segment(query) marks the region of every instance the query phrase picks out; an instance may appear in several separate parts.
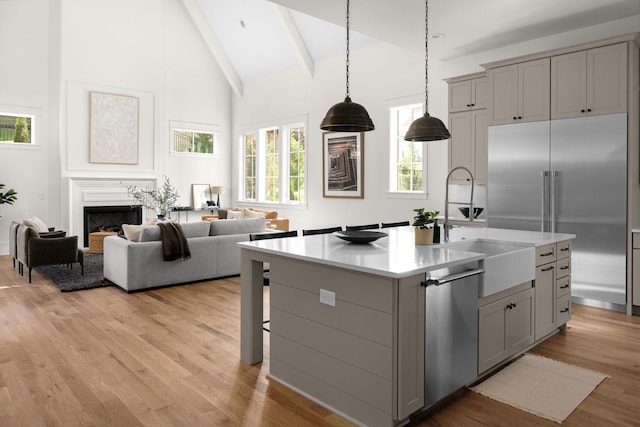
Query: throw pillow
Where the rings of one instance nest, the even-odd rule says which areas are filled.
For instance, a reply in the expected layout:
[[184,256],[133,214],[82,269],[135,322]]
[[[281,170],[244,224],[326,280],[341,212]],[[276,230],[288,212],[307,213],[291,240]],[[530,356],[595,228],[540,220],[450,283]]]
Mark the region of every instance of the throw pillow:
[[141,225],[122,224],[122,229],[127,240],[137,242],[139,239],[143,226]]
[[37,232],[42,233],[47,232],[50,230],[48,228],[42,220],[36,216],[24,220],[23,223],[28,226],[34,228]]
[[228,210],[227,213],[227,219],[241,219],[242,217],[242,211]]
[[247,209],[242,209],[240,218],[244,219],[259,218],[265,218],[265,214],[264,212],[260,212],[254,211]]

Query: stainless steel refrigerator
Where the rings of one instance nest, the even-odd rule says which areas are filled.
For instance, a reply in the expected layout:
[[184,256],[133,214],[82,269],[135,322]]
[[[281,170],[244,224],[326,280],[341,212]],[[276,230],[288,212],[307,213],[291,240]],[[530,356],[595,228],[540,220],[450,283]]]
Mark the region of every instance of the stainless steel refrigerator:
[[627,114],[606,115],[489,127],[488,225],[492,227],[577,234],[572,244],[572,298],[574,302],[624,311],[626,302],[627,125]]

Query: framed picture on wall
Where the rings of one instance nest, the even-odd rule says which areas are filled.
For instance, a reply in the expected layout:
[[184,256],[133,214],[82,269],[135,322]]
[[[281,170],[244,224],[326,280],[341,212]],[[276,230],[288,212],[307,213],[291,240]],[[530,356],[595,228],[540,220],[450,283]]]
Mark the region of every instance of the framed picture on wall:
[[90,139],[89,162],[94,163],[117,164],[138,164],[139,99],[137,97],[97,92],[90,92]]
[[364,158],[363,146],[364,132],[345,133],[325,132],[323,136],[323,197],[364,198]]

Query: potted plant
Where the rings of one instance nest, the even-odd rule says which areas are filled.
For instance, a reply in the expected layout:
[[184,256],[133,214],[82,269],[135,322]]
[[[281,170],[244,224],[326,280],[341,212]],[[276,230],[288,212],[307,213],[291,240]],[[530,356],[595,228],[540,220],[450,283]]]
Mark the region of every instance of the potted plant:
[[[0,191],[0,204],[8,204],[12,205],[17,199],[17,195],[18,193],[13,189],[9,189],[4,193]],[[0,184],[0,190],[2,190],[5,186],[4,184]]]
[[134,185],[127,186],[128,194],[132,196],[138,203],[148,209],[155,210],[159,219],[169,215],[172,210],[176,205],[179,195],[169,178],[165,175],[163,185],[156,189],[150,191],[138,188]]
[[431,245],[433,242],[434,225],[436,221],[436,217],[439,215],[439,211],[426,211],[423,207],[418,209],[414,209],[415,214],[412,225],[415,227],[415,243],[419,245]]

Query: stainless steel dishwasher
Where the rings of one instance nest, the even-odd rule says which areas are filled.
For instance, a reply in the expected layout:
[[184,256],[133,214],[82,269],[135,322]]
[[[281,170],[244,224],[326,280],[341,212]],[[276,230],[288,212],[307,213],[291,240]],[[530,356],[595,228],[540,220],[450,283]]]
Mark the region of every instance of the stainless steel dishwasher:
[[429,273],[422,285],[426,287],[425,324],[425,409],[430,407],[445,397],[473,381],[477,376],[478,320],[478,286],[483,277],[483,261],[454,268],[441,269]]

